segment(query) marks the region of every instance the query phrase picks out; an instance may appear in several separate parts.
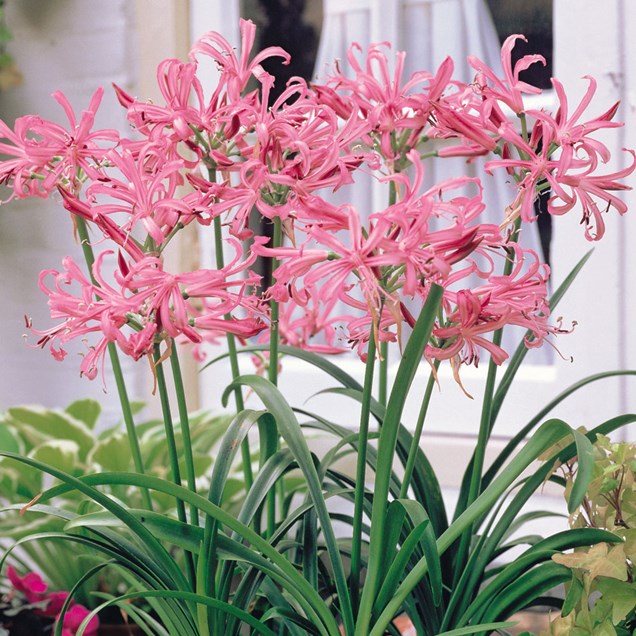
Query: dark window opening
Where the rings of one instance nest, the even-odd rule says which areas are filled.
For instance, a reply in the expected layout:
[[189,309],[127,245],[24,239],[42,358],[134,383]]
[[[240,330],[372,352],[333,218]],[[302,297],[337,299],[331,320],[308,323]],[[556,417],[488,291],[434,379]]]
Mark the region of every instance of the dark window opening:
[[[527,38],[527,42],[518,39],[512,53],[512,66],[522,57],[529,54],[540,54],[546,59],[545,67],[539,63],[534,64],[520,74],[520,80],[542,89],[552,89],[551,78],[553,74],[553,4],[551,0],[487,0],[490,11],[501,43],[510,35],[521,34]],[[551,195],[550,190],[544,190],[536,200],[534,206],[537,217],[537,225],[543,260],[550,265],[550,248],[553,232],[551,215],[547,211],[548,201]]]
[[487,0],[501,44],[511,34],[522,34],[527,38],[528,43],[518,40],[513,51],[513,65],[520,58],[528,54],[542,54],[546,61],[546,65],[534,64],[520,75],[523,81],[543,89],[551,89],[550,79],[553,74],[553,9],[552,0]]
[[[284,65],[279,58],[271,58],[264,61],[261,66],[276,79],[269,97],[269,104],[273,104],[285,89],[290,79],[294,77],[300,77],[309,82],[312,78],[317,55],[322,21],[322,2],[301,0],[241,0],[241,15],[254,21],[258,28],[255,51],[272,46],[280,46],[290,54],[291,60],[288,65]],[[254,230],[261,235],[272,237],[273,225],[269,220],[262,218],[255,209],[249,222]],[[262,277],[262,287],[266,288],[272,283],[272,270],[271,259],[258,257],[255,269]]]

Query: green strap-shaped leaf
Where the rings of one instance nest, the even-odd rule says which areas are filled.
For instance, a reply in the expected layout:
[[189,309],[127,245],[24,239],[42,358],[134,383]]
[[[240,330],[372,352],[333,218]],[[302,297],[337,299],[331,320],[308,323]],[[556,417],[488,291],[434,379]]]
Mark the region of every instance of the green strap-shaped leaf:
[[[247,612],[230,604],[191,592],[171,590],[164,591],[156,590],[129,593],[121,595],[116,598],[103,603],[93,610],[84,620],[78,629],[84,630],[92,618],[106,608],[122,602],[141,598],[146,599],[154,598],[183,600],[192,603],[205,605],[237,618],[252,628],[256,633],[265,636],[279,636],[258,619]],[[179,631],[179,636],[201,636],[197,630],[184,633]]]
[[238,414],[232,421],[225,434],[216,454],[215,462],[211,477],[208,498],[212,503],[219,505],[222,501],[224,488],[233,463],[239,451],[242,442],[255,422],[263,415],[264,411],[255,411],[247,409]]
[[[407,541],[419,527],[418,535],[421,531],[421,536],[412,548],[420,547],[429,565],[428,576],[433,602],[437,606],[441,603],[442,593],[442,569],[436,543],[436,538],[427,513],[425,509],[419,502],[406,499],[398,499],[390,503],[390,508],[401,507],[410,520],[415,530],[407,537]],[[375,611],[378,615],[394,591],[388,588],[385,581],[382,588],[386,587],[385,596],[378,595]],[[401,560],[408,552],[402,544],[398,556]],[[404,577],[406,568],[402,568],[400,579]],[[410,553],[404,562],[405,566],[411,557]]]
[[[461,614],[469,604],[481,582],[484,571],[504,537],[526,503],[543,484],[553,470],[556,461],[563,462],[568,461],[574,457],[576,452],[576,446],[573,442],[568,447],[557,453],[523,481],[519,490],[505,507],[487,536],[483,536],[477,548],[473,553],[467,570],[458,587],[454,590],[449,606],[458,607],[457,612]],[[591,440],[596,438],[597,433],[606,434],[630,423],[636,421],[636,415],[630,414],[610,419],[587,433],[587,438]]]
[[[172,497],[179,497],[184,503],[196,506],[203,513],[215,517],[219,523],[228,526],[231,530],[238,531],[243,538],[281,570],[285,575],[287,588],[297,601],[314,621],[322,628],[323,633],[332,636],[338,636],[338,626],[319,594],[309,585],[286,558],[282,555],[267,541],[248,527],[236,520],[232,515],[213,504],[203,497],[169,481],[152,476],[135,473],[104,473],[84,476],[80,480],[23,457],[0,453],[37,467],[63,481],[67,482],[64,488],[55,486],[41,495],[41,502],[70,488],[75,488],[88,496],[121,519],[127,527],[137,533],[142,541],[147,541],[151,546],[158,541],[136,518],[94,487],[98,485],[111,485],[118,484],[156,490]],[[187,589],[187,583],[179,570],[181,589]],[[173,560],[169,568],[176,567]],[[165,562],[154,564],[161,567]]]
[[[407,396],[431,334],[443,293],[443,287],[432,285],[423,308],[417,320],[402,356],[387,405],[378,443],[378,463],[375,480],[367,577],[363,589],[355,636],[368,636],[375,600],[380,584],[379,578],[383,556],[387,505],[393,461],[395,454],[401,419]],[[390,619],[382,627],[387,628]]]
[[557,533],[535,544],[510,563],[503,567],[499,574],[482,589],[456,624],[461,627],[470,620],[474,622],[482,619],[487,606],[488,599],[493,597],[501,589],[515,580],[532,566],[550,558],[554,554],[574,548],[593,545],[600,542],[615,543],[621,543],[621,538],[609,531],[593,528],[576,528]]
[[437,636],[467,636],[485,632],[489,633],[495,630],[499,630],[514,626],[518,624],[517,622],[495,622],[491,623],[486,623],[479,625],[450,630],[451,631],[445,631]]
[[530,605],[535,598],[555,587],[570,580],[571,576],[571,569],[551,561],[547,561],[524,573],[495,597],[485,611],[483,621],[489,622],[503,618],[507,618],[518,611]]
[[491,482],[495,475],[499,472],[511,455],[513,455],[519,445],[523,443],[525,439],[550,412],[558,405],[577,391],[592,383],[605,379],[613,377],[626,376],[636,376],[636,371],[620,370],[616,371],[604,372],[589,376],[573,384],[567,388],[552,400],[515,435],[498,455],[485,473],[482,482],[484,488]]
[[275,417],[279,432],[294,456],[307,481],[307,487],[314,503],[316,513],[319,519],[333,570],[336,583],[345,631],[346,635],[353,634],[353,616],[350,596],[343,565],[340,556],[338,546],[324,498],[320,480],[304,435],[293,411],[277,388],[264,378],[254,375],[240,376],[224,393],[223,399],[224,404],[230,392],[238,385],[250,386],[257,394],[269,412]]
[[[493,507],[499,498],[516,480],[531,463],[544,452],[566,436],[572,434],[572,429],[562,420],[554,419],[546,422],[540,427],[508,465],[506,471],[497,477],[483,493],[453,522],[449,528],[437,541],[438,552],[441,556],[461,535],[470,526],[487,511]],[[428,571],[428,563],[422,558],[404,580],[370,632],[370,636],[382,636],[383,630],[409,594]]]
[[571,514],[578,509],[585,496],[588,487],[591,480],[594,466],[594,453],[591,441],[583,434],[575,430],[573,432],[576,446],[577,464],[577,470],[568,502],[568,512]]
[[[304,360],[313,366],[325,372],[343,385],[362,391],[363,387],[358,381],[344,371],[337,365],[331,362],[326,358],[310,351],[286,345],[279,345],[278,349],[280,353]],[[250,353],[260,351],[269,351],[269,345],[254,345],[241,348],[237,353]],[[228,357],[229,353],[224,353],[203,366],[202,370],[222,359]]]

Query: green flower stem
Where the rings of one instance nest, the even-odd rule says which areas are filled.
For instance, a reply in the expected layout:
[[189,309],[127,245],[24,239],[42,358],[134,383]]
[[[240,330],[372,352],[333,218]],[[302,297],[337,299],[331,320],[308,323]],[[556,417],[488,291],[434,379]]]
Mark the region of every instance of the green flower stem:
[[[272,298],[270,301],[270,339],[268,377],[269,381],[276,387],[278,382],[279,333],[279,303]],[[270,537],[275,533],[276,507],[276,490],[273,488],[268,492],[266,501],[267,517],[267,531],[266,536]],[[276,248],[282,244],[282,224],[280,218],[276,217],[273,219],[274,229],[271,247]],[[272,258],[272,273],[276,269],[278,262],[276,258]],[[278,444],[278,435],[276,438],[276,444],[272,450],[272,454],[277,450]],[[266,461],[269,457],[269,455],[263,459]]]
[[434,365],[434,371],[431,372],[422,401],[418,418],[409,451],[399,497],[401,499],[407,498],[408,491],[414,468],[426,414],[428,410],[433,389],[436,382],[436,372],[440,364],[440,360],[435,360]]
[[[183,456],[188,487],[192,492],[196,492],[196,477],[194,467],[194,461],[190,428],[188,411],[184,385],[176,345],[173,339],[171,346],[170,362],[174,383],[181,428],[183,444]],[[199,526],[197,508],[191,505],[190,510],[190,521],[193,526]]]
[[[382,340],[379,344],[379,372],[378,401],[382,406],[386,406],[387,402],[388,388],[388,365],[389,351],[388,342]],[[388,203],[389,207],[396,204],[397,199],[397,190],[394,181],[390,181],[389,188]],[[378,330],[380,329],[381,311],[378,320]],[[388,283],[386,274],[383,281],[385,285]]]
[[[140,474],[145,474],[139,441],[137,435],[131,406],[116,346],[112,341],[107,346],[113,372],[114,375],[123,417],[131,450],[135,471]],[[151,511],[153,506],[150,494],[146,489],[142,489],[141,494],[143,501],[143,505]]]
[[[469,507],[477,498],[481,489],[482,475],[485,458],[485,454],[491,431],[490,425],[492,404],[497,372],[497,366],[491,358],[489,362],[487,377],[483,397],[480,425],[476,447],[469,465],[470,477],[467,495],[462,511]],[[455,562],[464,565],[467,561],[469,552],[473,537],[473,527],[470,523],[461,536]],[[494,332],[493,343],[498,347],[501,343],[503,329]],[[464,569],[463,565],[455,568],[455,579],[454,584],[456,584]]]
[[365,493],[365,486],[369,425],[376,351],[374,337],[369,338],[365,371],[364,386],[362,395],[359,434],[357,446],[357,456],[356,483],[354,503],[354,512],[352,532],[352,545],[350,582],[352,603],[355,612],[358,606],[360,582],[362,543],[362,527]]
[[[482,486],[482,476],[486,450],[493,426],[492,408],[498,368],[491,356],[489,362],[486,383],[484,390],[479,432],[475,449],[467,470],[470,474],[466,496],[463,499],[460,491],[460,508],[458,507],[457,514],[462,512],[472,504],[480,494]],[[473,525],[467,527],[460,540],[456,557],[456,564],[466,564],[472,540]],[[514,266],[514,253],[510,251],[503,270],[503,276],[509,276]],[[501,345],[503,334],[503,327],[493,333],[493,343],[497,348]],[[516,240],[520,226],[520,219],[516,218],[511,236],[511,240]],[[455,571],[457,578],[462,571],[463,567],[457,567]]]
[[[221,220],[218,216],[213,219],[215,250],[215,260],[217,269],[221,270],[224,266],[223,240]],[[242,464],[246,490],[249,490],[253,482],[253,477],[251,461],[251,456],[248,439],[244,439],[241,446]],[[233,334],[227,332],[226,334],[232,379],[233,381],[240,376],[237,353],[236,340]],[[244,403],[241,386],[237,385],[234,392],[236,408],[238,413],[244,409]],[[215,181],[215,172],[210,170],[210,180]],[[230,320],[232,315],[226,314],[224,320]]]
[[[175,438],[171,411],[165,375],[163,371],[162,358],[159,344],[155,344],[154,351],[154,360],[155,370],[163,417],[169,460],[173,483],[181,487],[181,478],[179,464],[179,456]],[[196,570],[192,553],[186,551],[185,555],[187,575],[192,589],[196,589]],[[176,498],[176,508],[179,521],[187,524],[185,505],[182,499]]]
[[[389,353],[388,342],[382,341],[380,344],[379,371],[378,401],[382,405],[386,407],[388,391],[388,361]],[[371,337],[370,341],[374,339]]]
[[518,116],[520,121],[521,127],[522,137],[524,141],[528,142],[529,138],[527,120],[526,114],[521,112]]
[[355,636],[368,636],[370,632],[372,615],[377,594],[380,588],[380,576],[387,549],[394,549],[385,545],[390,482],[400,423],[407,396],[429,339],[443,294],[443,287],[433,284],[404,351],[388,401],[384,421],[379,434],[377,464],[371,520],[371,528],[367,577],[363,589],[355,632]]
[[[277,385],[278,377],[278,357],[279,335],[279,303],[271,298],[270,303],[271,318],[270,331],[270,354],[268,372],[268,378],[272,384]],[[273,219],[274,231],[272,241],[272,248],[277,249],[282,243],[282,225],[280,219],[276,217]],[[272,272],[276,269],[278,262],[276,258],[272,258]]]
[[[127,389],[115,343],[109,342],[107,346],[122,412],[135,469],[137,473],[144,474],[144,466]],[[93,267],[95,259],[88,232],[86,221],[80,217],[75,216],[75,221],[78,235],[91,281],[97,286],[93,273]],[[151,497],[147,489],[142,489],[141,494],[144,506],[150,510],[153,509]]]

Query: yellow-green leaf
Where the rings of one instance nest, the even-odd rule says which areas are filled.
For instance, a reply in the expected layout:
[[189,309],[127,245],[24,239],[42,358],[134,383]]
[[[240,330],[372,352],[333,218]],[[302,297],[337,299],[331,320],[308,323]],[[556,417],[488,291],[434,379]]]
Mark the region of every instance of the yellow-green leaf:
[[598,581],[597,585],[598,589],[602,594],[604,599],[612,603],[612,622],[616,625],[628,615],[636,606],[636,584],[619,581],[615,579],[604,579]]
[[573,569],[582,569],[588,574],[589,582],[599,576],[603,576],[616,579],[623,581],[627,579],[626,557],[622,543],[615,545],[608,549],[608,544],[604,543],[600,543],[593,546],[588,551],[580,551],[568,554],[557,554],[552,557],[554,561]]

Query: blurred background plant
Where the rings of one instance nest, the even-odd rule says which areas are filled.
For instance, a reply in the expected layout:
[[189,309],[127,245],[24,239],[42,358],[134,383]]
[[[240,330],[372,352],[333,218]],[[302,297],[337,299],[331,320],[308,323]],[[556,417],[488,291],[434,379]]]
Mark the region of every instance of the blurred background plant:
[[0,0],[0,90],[7,90],[19,84],[24,80],[13,58],[7,51],[6,45],[13,37],[6,21],[5,4],[5,0]]
[[[69,518],[55,513],[54,509],[87,513],[97,509],[86,496],[74,490],[67,491],[50,503],[47,513],[38,512],[31,506],[42,492],[57,483],[39,470],[3,457],[0,461],[0,549],[7,554],[0,587],[6,597],[15,598],[15,586],[7,577],[7,566],[24,576],[41,576],[43,584],[56,591],[68,591],[101,558],[87,545],[58,540]],[[128,471],[133,469],[128,437],[120,424],[106,428],[99,425],[101,406],[96,400],[84,399],[72,403],[65,409],[49,409],[37,406],[15,406],[0,414],[0,446],[48,464],[76,477],[111,471]],[[204,491],[208,488],[215,447],[227,428],[228,416],[215,416],[208,412],[197,412],[190,419],[195,472],[198,483]],[[143,453],[147,474],[166,479],[168,462],[166,445],[162,437],[163,421],[150,419],[136,426]],[[92,593],[109,594],[128,587],[116,568],[108,568],[79,587],[76,593],[76,601],[87,607],[95,607],[99,599]],[[110,497],[131,509],[143,508],[142,495],[139,489],[113,484],[107,489]],[[244,490],[243,482],[230,473],[223,503],[229,510],[236,510]],[[152,505],[155,513],[174,514],[174,499],[158,492],[152,494]],[[182,449],[180,427],[177,421],[176,444]],[[137,414],[142,410],[143,404],[136,404],[132,407]]]

